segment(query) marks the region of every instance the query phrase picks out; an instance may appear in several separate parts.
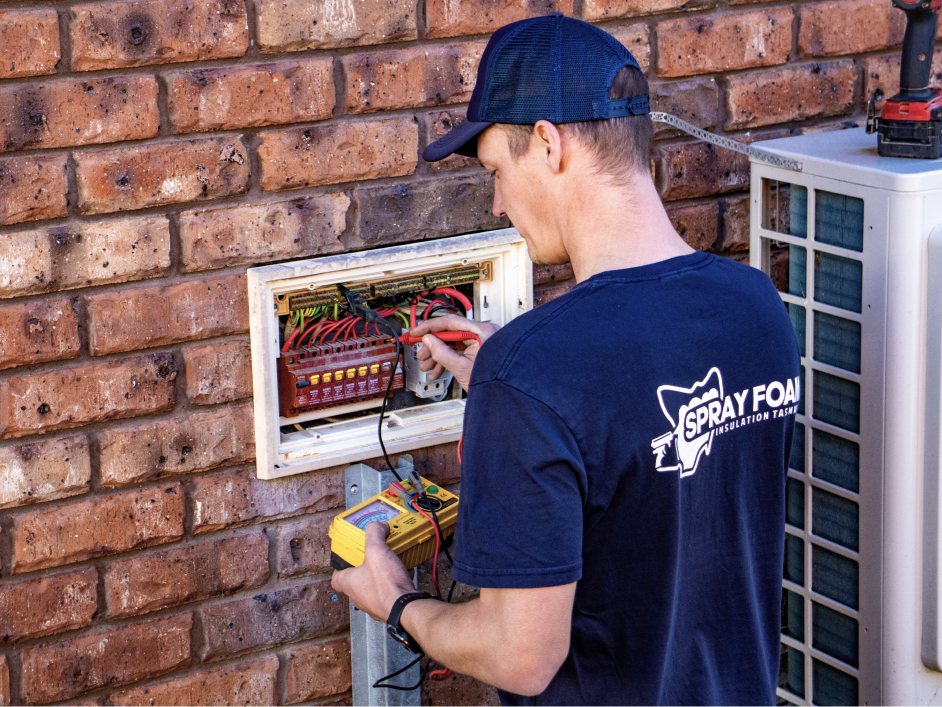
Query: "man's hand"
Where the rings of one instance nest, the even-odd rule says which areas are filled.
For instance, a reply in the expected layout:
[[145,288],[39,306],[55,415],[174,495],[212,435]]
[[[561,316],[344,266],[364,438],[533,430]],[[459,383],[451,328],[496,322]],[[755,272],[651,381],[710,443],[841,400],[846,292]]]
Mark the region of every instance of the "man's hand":
[[391,530],[385,522],[372,522],[366,526],[365,557],[364,562],[360,566],[335,572],[332,578],[333,588],[349,597],[357,608],[364,611],[376,621],[385,622],[396,600],[404,594],[416,591],[400,559],[386,544],[386,538]]
[[499,329],[497,325],[475,321],[456,315],[450,314],[445,316],[432,318],[417,325],[410,333],[415,336],[423,336],[423,345],[416,357],[421,361],[420,369],[430,373],[430,378],[435,379],[442,376],[445,369],[452,373],[464,390],[468,390],[473,364],[480,347],[476,341],[469,339],[470,345],[461,343],[465,348],[460,353],[446,343],[431,335],[432,332],[449,331],[469,331],[478,334],[482,344]]

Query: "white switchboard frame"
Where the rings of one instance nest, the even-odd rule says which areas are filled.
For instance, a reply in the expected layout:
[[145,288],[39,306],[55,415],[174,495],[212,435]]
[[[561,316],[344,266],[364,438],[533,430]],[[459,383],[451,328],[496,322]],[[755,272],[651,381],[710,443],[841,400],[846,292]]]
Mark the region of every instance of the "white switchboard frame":
[[[277,359],[281,355],[278,319],[274,306],[275,296],[300,289],[312,289],[338,283],[353,284],[478,263],[488,263],[488,275],[474,285],[474,319],[502,325],[532,308],[532,266],[525,243],[514,228],[493,231],[248,269],[248,281],[258,478],[269,479],[365,460],[382,455],[377,435],[378,413],[339,422],[325,423],[300,431],[282,432],[281,427],[316,416],[286,419],[280,417],[278,404]],[[387,412],[383,436],[388,453],[396,454],[425,446],[457,441],[461,434],[465,402],[462,398]],[[371,406],[355,404],[332,409],[337,415]]]

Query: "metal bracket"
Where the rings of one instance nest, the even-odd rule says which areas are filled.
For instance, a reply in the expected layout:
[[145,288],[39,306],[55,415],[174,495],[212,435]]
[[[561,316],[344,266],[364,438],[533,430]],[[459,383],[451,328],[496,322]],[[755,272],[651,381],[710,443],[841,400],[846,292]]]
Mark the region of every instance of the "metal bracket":
[[[418,707],[421,703],[421,689],[406,691],[371,688],[376,681],[414,660],[416,656],[388,635],[385,624],[371,619],[365,612],[355,610],[351,601],[350,623],[353,704],[384,707],[401,706]],[[390,470],[381,472],[363,464],[355,464],[348,467],[345,472],[346,508],[351,508],[387,488],[395,478]],[[392,680],[392,684],[404,686],[414,685],[419,681],[421,665],[417,664]],[[399,454],[397,472],[404,478],[414,469],[412,455]]]
[[753,159],[771,164],[775,166],[798,172],[804,170],[801,162],[785,158],[768,151],[728,138],[719,136],[699,128],[673,115],[662,112],[653,112],[649,114],[653,121],[668,124],[682,131],[707,142],[748,156]]

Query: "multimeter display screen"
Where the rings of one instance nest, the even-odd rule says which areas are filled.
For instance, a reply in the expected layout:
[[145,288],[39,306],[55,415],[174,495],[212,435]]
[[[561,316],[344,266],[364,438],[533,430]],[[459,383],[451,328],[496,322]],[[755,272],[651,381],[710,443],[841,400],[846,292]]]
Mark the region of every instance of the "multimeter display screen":
[[389,522],[401,513],[401,509],[389,505],[379,500],[377,500],[351,514],[344,517],[344,520],[362,530],[370,523],[377,521]]

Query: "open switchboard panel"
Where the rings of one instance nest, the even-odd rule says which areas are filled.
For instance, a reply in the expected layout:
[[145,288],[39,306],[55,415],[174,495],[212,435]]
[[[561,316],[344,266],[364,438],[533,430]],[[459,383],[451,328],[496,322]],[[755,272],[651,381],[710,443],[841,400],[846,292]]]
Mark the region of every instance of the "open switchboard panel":
[[[398,361],[395,334],[405,333],[419,321],[450,313],[502,325],[532,307],[532,266],[523,241],[513,228],[256,268],[248,270],[258,477],[268,479],[381,456],[377,428],[380,409],[389,390],[382,436],[390,454],[459,439],[464,409],[464,393],[449,373],[434,380],[418,368],[417,346],[404,346]],[[350,315],[345,289],[381,315],[389,326],[381,326]]]

